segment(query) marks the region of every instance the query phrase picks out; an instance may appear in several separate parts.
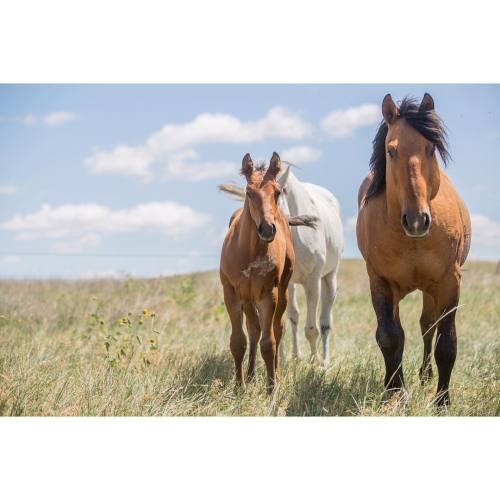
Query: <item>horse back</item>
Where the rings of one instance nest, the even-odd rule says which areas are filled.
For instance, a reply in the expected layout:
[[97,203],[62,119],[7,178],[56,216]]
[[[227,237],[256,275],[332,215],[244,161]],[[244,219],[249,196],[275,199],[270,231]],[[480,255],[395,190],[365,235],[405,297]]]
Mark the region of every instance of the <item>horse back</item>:
[[240,216],[243,210],[243,207],[241,207],[234,211],[230,218],[228,227],[232,227],[231,226],[235,220],[236,219]]
[[363,203],[370,184],[373,176],[372,172],[365,177],[365,178],[362,182],[358,191],[358,208],[362,208],[361,207]]

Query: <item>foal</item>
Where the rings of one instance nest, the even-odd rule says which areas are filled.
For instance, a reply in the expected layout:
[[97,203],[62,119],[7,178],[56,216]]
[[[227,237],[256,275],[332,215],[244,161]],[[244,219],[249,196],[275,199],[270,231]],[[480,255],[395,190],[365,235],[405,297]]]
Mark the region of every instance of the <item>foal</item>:
[[[320,186],[300,181],[291,171],[291,163],[278,177],[277,181],[283,193],[279,200],[280,207],[285,215],[289,213],[289,225],[296,219],[305,219],[302,213],[313,214],[317,221],[314,232],[300,227],[292,228],[292,238],[296,259],[293,273],[289,286],[289,303],[287,312],[291,325],[294,358],[299,358],[298,337],[299,310],[296,298],[296,284],[302,285],[305,291],[307,303],[307,315],[305,325],[305,335],[310,345],[311,359],[315,360],[317,356],[317,344],[321,333],[323,352],[323,366],[327,366],[329,362],[329,338],[332,323],[331,314],[337,291],[337,276],[341,255],[344,245],[343,231],[339,203],[332,193]],[[230,184],[221,184],[219,189],[239,198],[245,199],[245,191],[237,186]],[[317,315],[318,303],[321,299],[321,308],[319,328]],[[280,358],[284,360],[284,352]],[[292,224],[297,226],[306,224]]]
[[422,384],[432,376],[431,359],[432,342],[437,322],[437,336],[434,353],[439,375],[436,402],[439,406],[450,404],[449,383],[457,352],[455,314],[459,299],[461,276],[461,266],[466,260],[470,245],[471,225],[468,211],[448,176],[439,166],[436,156],[436,149],[445,163],[448,158],[444,126],[435,111],[432,96],[425,94],[419,106],[413,99],[405,98],[398,108],[388,93],[383,100],[382,109],[384,119],[373,142],[373,152],[370,163],[371,171],[361,185],[358,198],[359,210],[357,225],[358,246],[365,260],[370,282],[372,301],[378,322],[376,338],[385,360],[386,373],[385,377],[386,397],[396,391],[404,390],[402,362],[404,343],[404,335],[399,316],[399,303],[404,296],[417,289],[423,292],[423,307],[420,323],[424,344],[424,353],[420,376]]
[[260,348],[267,370],[268,393],[272,393],[275,383],[275,376],[278,363],[277,352],[283,331],[283,315],[287,306],[288,295],[287,288],[294,266],[294,253],[290,229],[287,219],[278,207],[278,201],[281,191],[276,179],[281,169],[281,161],[277,153],[273,153],[268,170],[255,168],[249,153],[243,158],[241,172],[247,179],[246,195],[243,208],[239,208],[232,216],[229,229],[223,244],[220,265],[220,276],[223,287],[225,304],[229,315],[232,327],[230,347],[235,363],[235,378],[237,386],[243,383],[243,360],[246,350],[247,340],[242,327],[243,311],[245,315],[250,344],[247,381],[254,377],[256,349],[262,333]]

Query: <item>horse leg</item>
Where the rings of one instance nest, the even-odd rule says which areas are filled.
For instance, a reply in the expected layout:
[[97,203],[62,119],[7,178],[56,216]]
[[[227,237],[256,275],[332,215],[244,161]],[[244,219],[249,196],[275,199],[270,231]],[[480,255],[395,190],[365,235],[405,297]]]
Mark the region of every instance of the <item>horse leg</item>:
[[328,366],[330,354],[329,343],[329,337],[332,329],[331,324],[332,319],[331,314],[333,305],[337,291],[337,284],[336,271],[333,271],[323,277],[321,281],[321,303],[320,324],[323,349],[323,362],[325,367]]
[[241,386],[243,383],[243,376],[242,365],[246,350],[247,340],[242,327],[243,314],[242,313],[242,304],[233,287],[228,283],[223,283],[224,299],[227,310],[230,318],[232,329],[230,340],[230,349],[234,359],[235,367],[235,381],[237,386]]
[[259,310],[259,316],[262,333],[262,337],[260,341],[260,350],[266,366],[267,374],[267,390],[268,394],[272,393],[275,384],[276,358],[276,338],[275,340],[273,325],[275,312],[278,300],[278,290],[276,286],[270,293],[266,293],[261,299],[258,306]]
[[317,345],[320,334],[319,332],[317,320],[317,313],[320,290],[320,278],[316,275],[312,275],[305,286],[307,305],[307,313],[305,329],[305,335],[310,345],[311,353],[311,361],[317,360]]
[[255,306],[252,302],[245,302],[244,306],[244,310],[246,318],[246,324],[250,342],[247,377],[247,381],[251,381],[254,378],[257,345],[261,335],[261,331],[259,323],[259,320]]
[[404,332],[400,325],[398,309],[399,300],[394,295],[388,282],[369,270],[370,283],[372,302],[377,318],[376,340],[382,352],[384,358],[386,373],[384,382],[385,388],[384,400],[389,399],[392,394],[404,390],[404,382],[402,364],[402,360],[404,345]]
[[422,295],[423,299],[423,307],[420,319],[420,325],[424,346],[423,359],[419,374],[422,385],[424,385],[433,375],[431,361],[432,343],[436,329],[435,320],[436,322],[435,309],[435,304],[432,296],[424,291]]
[[288,288],[289,298],[287,313],[289,319],[291,324],[292,335],[293,349],[293,358],[299,358],[300,356],[298,341],[298,332],[299,314],[299,310],[296,297],[296,287],[294,283],[290,283]]
[[437,406],[446,406],[450,404],[449,388],[449,384],[453,367],[456,359],[457,351],[457,344],[455,320],[457,306],[459,301],[460,287],[460,273],[458,269],[453,275],[445,280],[436,291],[434,298],[437,305],[437,315],[442,318],[439,322],[437,328],[437,335],[434,354],[439,376],[437,389],[436,402]]
[[277,351],[275,358],[275,368],[277,371],[279,364],[279,355],[281,343],[284,327],[283,315],[284,315],[287,306],[288,298],[288,290],[287,286],[281,286],[278,291],[278,299],[273,321],[273,328],[276,341]]

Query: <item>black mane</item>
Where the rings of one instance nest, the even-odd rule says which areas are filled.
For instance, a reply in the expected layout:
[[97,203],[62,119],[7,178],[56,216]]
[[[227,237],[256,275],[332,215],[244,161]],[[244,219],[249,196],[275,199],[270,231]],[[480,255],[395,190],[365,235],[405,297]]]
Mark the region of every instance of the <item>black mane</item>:
[[[430,111],[420,111],[416,99],[407,96],[401,102],[398,108],[399,113],[397,118],[403,118],[415,129],[435,146],[439,153],[445,166],[451,158],[448,150],[447,135],[443,122],[434,110]],[[373,141],[373,151],[370,160],[370,169],[372,173],[372,179],[365,196],[365,201],[374,196],[384,191],[386,182],[386,157],[385,142],[388,130],[387,125],[383,119]]]

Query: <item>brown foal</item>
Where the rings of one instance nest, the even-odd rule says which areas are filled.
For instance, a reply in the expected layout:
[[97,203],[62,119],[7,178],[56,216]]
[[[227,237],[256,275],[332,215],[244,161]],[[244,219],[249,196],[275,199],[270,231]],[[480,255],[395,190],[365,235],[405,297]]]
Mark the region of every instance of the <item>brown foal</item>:
[[223,287],[225,304],[230,318],[232,329],[230,341],[230,347],[235,363],[235,378],[237,386],[243,385],[243,362],[247,345],[247,339],[242,326],[244,312],[250,345],[248,364],[247,380],[251,380],[254,375],[257,345],[260,339],[260,349],[267,369],[268,393],[272,393],[275,383],[276,372],[278,365],[278,348],[283,332],[283,315],[287,306],[288,296],[287,288],[293,270],[294,254],[290,228],[287,219],[278,207],[278,200],[281,191],[276,179],[281,169],[281,162],[278,154],[274,152],[267,170],[255,168],[249,153],[243,158],[241,172],[246,178],[247,182],[244,206],[236,211],[231,218],[229,229],[223,244],[220,265],[220,276]]
[[432,376],[431,359],[432,343],[437,324],[437,335],[434,354],[439,376],[436,401],[438,405],[449,405],[449,383],[457,352],[455,316],[459,298],[462,265],[467,257],[470,245],[471,225],[468,211],[447,174],[440,168],[436,156],[436,149],[445,163],[448,158],[444,126],[435,111],[432,97],[426,93],[419,106],[413,99],[405,98],[398,108],[389,94],[384,98],[382,108],[384,119],[373,142],[373,153],[370,163],[371,171],[361,185],[358,198],[359,210],[357,225],[358,246],[365,260],[370,282],[372,301],[378,322],[376,338],[385,360],[386,374],[385,378],[386,396],[404,389],[402,362],[404,343],[404,335],[399,316],[399,303],[404,296],[417,289],[423,292],[423,307],[420,323],[424,345],[424,353],[420,376],[422,384]]

